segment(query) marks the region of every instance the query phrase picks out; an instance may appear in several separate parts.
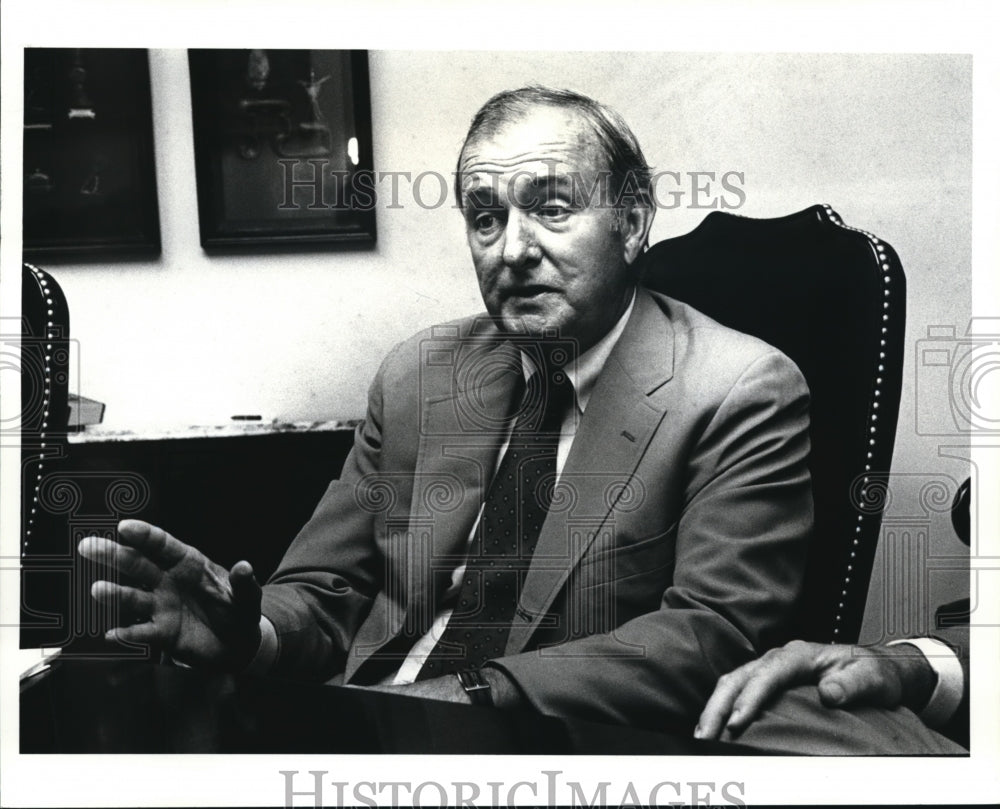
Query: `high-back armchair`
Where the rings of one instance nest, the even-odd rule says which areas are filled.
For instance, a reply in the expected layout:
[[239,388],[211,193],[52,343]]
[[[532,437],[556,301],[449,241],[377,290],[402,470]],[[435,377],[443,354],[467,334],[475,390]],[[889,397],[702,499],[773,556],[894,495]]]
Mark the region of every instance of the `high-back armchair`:
[[49,509],[43,491],[47,478],[57,471],[65,459],[69,412],[68,398],[69,354],[69,312],[65,297],[58,283],[46,271],[25,262],[22,273],[22,319],[20,357],[21,383],[21,487],[22,495],[21,544],[22,578],[21,646],[33,646],[55,642],[66,637],[65,616],[69,615],[67,581],[73,560],[65,529],[65,521]]
[[779,219],[752,219],[714,211],[692,232],[654,244],[640,259],[645,286],[690,304],[725,325],[759,337],[787,354],[803,372],[811,392],[810,462],[815,502],[815,521],[801,606],[796,612],[795,637],[822,642],[857,642],[878,538],[893,449],[901,388],[905,308],[905,277],[894,248],[872,234],[846,225],[829,205],[818,205]]

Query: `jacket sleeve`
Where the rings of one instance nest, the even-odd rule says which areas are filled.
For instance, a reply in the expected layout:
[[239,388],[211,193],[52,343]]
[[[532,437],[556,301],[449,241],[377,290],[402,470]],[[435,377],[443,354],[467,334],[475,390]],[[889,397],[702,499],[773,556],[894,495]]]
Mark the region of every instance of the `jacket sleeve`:
[[374,536],[374,511],[358,506],[359,482],[379,469],[382,450],[383,377],[388,360],[382,365],[369,390],[366,418],[356,429],[354,442],[339,479],[332,481],[312,516],[293,541],[277,569],[263,589],[262,613],[274,624],[278,639],[278,655],[271,672],[299,679],[326,680],[343,669],[353,636],[369,611],[382,580],[382,563]]
[[613,631],[497,659],[486,664],[500,669],[517,683],[525,699],[540,712],[607,722],[682,729],[692,727],[719,676],[780,641],[801,586],[807,541],[812,525],[812,495],[808,467],[808,391],[799,370],[785,356],[772,350],[749,364],[713,411],[688,452],[683,509],[676,525],[676,564],[665,570],[660,608],[618,625]]

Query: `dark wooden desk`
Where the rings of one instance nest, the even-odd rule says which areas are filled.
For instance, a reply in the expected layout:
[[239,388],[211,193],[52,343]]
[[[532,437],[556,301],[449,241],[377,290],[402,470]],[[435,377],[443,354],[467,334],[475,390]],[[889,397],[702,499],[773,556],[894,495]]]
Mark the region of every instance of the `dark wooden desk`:
[[297,683],[264,678],[236,677],[135,661],[57,660],[51,669],[22,682],[20,700],[20,753],[311,753],[572,754],[689,755],[763,754],[748,747],[695,740],[690,737],[579,721],[567,721],[523,711],[508,711],[425,700],[359,689]]

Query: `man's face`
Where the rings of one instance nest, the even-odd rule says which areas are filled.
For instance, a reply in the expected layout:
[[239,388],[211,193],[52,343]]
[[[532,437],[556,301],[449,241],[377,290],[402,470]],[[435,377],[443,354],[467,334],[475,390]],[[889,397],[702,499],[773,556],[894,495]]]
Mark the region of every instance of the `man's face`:
[[633,215],[622,225],[617,211],[606,203],[607,193],[598,193],[588,202],[586,195],[605,171],[605,162],[588,124],[574,111],[539,104],[522,117],[505,124],[497,133],[478,137],[466,145],[460,163],[467,237],[485,306],[507,331],[538,334],[547,329],[556,329],[560,338],[576,339],[581,352],[593,345],[612,327],[627,306],[633,284],[628,266],[641,248],[649,224],[643,218],[638,236]]

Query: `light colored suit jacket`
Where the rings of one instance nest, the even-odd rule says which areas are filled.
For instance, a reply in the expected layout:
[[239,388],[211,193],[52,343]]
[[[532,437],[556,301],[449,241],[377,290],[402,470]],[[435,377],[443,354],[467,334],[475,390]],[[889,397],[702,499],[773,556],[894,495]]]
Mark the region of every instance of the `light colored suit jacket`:
[[[801,583],[813,509],[808,471],[808,392],[800,372],[786,356],[759,340],[723,327],[689,306],[640,289],[632,316],[597,381],[561,474],[560,487],[530,562],[504,656],[492,662],[512,676],[532,705],[545,713],[660,727],[689,723],[698,715],[719,676],[780,641]],[[387,357],[370,389],[368,413],[342,471],[290,548],[265,590],[263,609],[279,633],[278,672],[349,682],[371,656],[392,648],[395,637],[419,637],[432,622],[451,571],[464,559],[466,542],[496,464],[519,363],[517,350],[487,318],[471,318],[425,331],[400,345]]]

